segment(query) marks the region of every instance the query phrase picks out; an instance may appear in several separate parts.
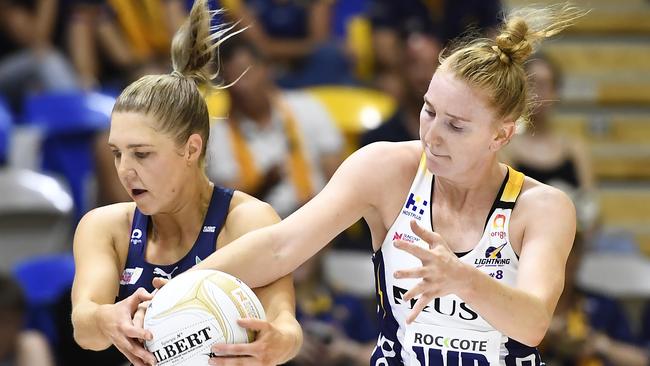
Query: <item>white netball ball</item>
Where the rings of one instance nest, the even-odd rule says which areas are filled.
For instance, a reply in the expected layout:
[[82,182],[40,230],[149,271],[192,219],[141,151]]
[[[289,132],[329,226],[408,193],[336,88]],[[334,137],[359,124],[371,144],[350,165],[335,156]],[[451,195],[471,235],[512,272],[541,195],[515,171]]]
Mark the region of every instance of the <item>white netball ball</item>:
[[158,365],[175,366],[206,366],[211,355],[211,346],[217,343],[248,343],[254,341],[255,333],[239,326],[236,321],[242,318],[255,318],[265,320],[264,310],[259,300],[249,287],[240,280],[228,274],[213,270],[197,270],[183,273],[170,281],[156,293],[145,314],[144,328],[152,332],[153,340],[145,342],[145,346],[157,359]]

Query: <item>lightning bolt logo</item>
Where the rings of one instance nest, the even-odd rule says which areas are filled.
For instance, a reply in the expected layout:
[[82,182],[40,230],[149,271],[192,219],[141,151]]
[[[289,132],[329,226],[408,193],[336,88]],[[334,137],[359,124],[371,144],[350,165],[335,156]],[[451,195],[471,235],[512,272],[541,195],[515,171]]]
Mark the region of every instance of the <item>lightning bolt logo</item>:
[[505,243],[500,246],[496,248],[490,253],[489,254],[488,258],[500,258],[500,253],[507,243]]

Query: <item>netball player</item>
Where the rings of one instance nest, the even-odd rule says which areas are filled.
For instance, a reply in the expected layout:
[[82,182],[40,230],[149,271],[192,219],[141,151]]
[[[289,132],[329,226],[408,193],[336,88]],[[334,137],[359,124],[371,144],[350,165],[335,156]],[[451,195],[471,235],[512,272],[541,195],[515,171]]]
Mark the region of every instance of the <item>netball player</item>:
[[[120,180],[134,202],[114,204],[96,209],[85,215],[78,225],[74,240],[76,272],[72,293],[74,333],[75,339],[84,349],[101,350],[113,344],[135,365],[154,364],[156,359],[142,347],[141,341],[152,337],[151,333],[134,324],[132,318],[141,303],[151,298],[153,277],[171,278],[193,266],[244,233],[279,221],[278,216],[268,205],[240,192],[235,192],[213,185],[204,174],[204,162],[209,129],[208,110],[197,86],[210,82],[210,76],[206,69],[214,53],[213,40],[219,37],[226,38],[224,29],[211,37],[209,30],[210,17],[205,0],[197,0],[186,23],[175,36],[172,48],[173,73],[169,75],[151,75],[143,77],[126,88],[118,98],[113,110],[109,140]],[[300,347],[302,334],[294,315],[294,296],[291,277],[285,277],[256,292],[265,308],[268,321],[247,320],[240,324],[261,332],[253,344],[259,351],[245,362],[249,365],[266,365],[282,363],[295,355]]]
[[[313,255],[339,233],[363,216],[372,231],[380,332],[370,365],[542,365],[535,347],[545,335],[564,282],[564,266],[575,235],[575,208],[565,193],[527,177],[498,161],[497,153],[513,136],[517,122],[526,116],[528,95],[523,64],[539,41],[564,29],[583,13],[566,6],[518,12],[507,17],[496,39],[477,39],[459,46],[443,58],[426,91],[420,116],[420,140],[400,143],[376,143],[359,150],[345,161],[325,188],[311,201],[280,223],[249,233],[201,263],[196,268],[216,268],[234,274],[253,286],[262,285],[289,273]],[[213,351],[246,355],[253,349],[248,345],[215,345]]]

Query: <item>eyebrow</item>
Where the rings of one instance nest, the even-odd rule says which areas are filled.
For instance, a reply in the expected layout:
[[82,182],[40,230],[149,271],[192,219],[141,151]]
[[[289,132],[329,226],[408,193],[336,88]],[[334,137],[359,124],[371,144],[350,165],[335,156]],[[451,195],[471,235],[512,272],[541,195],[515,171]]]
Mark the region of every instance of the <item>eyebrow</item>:
[[[471,122],[469,119],[451,114],[449,113],[444,113],[448,116],[452,118],[456,119],[460,121],[467,122]],[[427,100],[426,96],[423,97],[425,104],[426,104],[431,107],[433,107],[433,105]]]
[[[151,147],[154,145],[148,144],[129,144],[128,146],[127,144],[127,149],[143,147]],[[108,146],[111,147],[117,147],[117,146],[111,143],[108,143]]]

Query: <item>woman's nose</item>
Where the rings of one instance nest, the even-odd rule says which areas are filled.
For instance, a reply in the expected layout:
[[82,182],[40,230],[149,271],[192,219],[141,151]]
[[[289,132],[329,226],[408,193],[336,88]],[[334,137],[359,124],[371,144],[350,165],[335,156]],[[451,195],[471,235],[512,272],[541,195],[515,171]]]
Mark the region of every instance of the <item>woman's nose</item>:
[[428,124],[423,137],[424,137],[425,142],[429,145],[435,146],[441,144],[440,124],[441,124],[437,116]]

